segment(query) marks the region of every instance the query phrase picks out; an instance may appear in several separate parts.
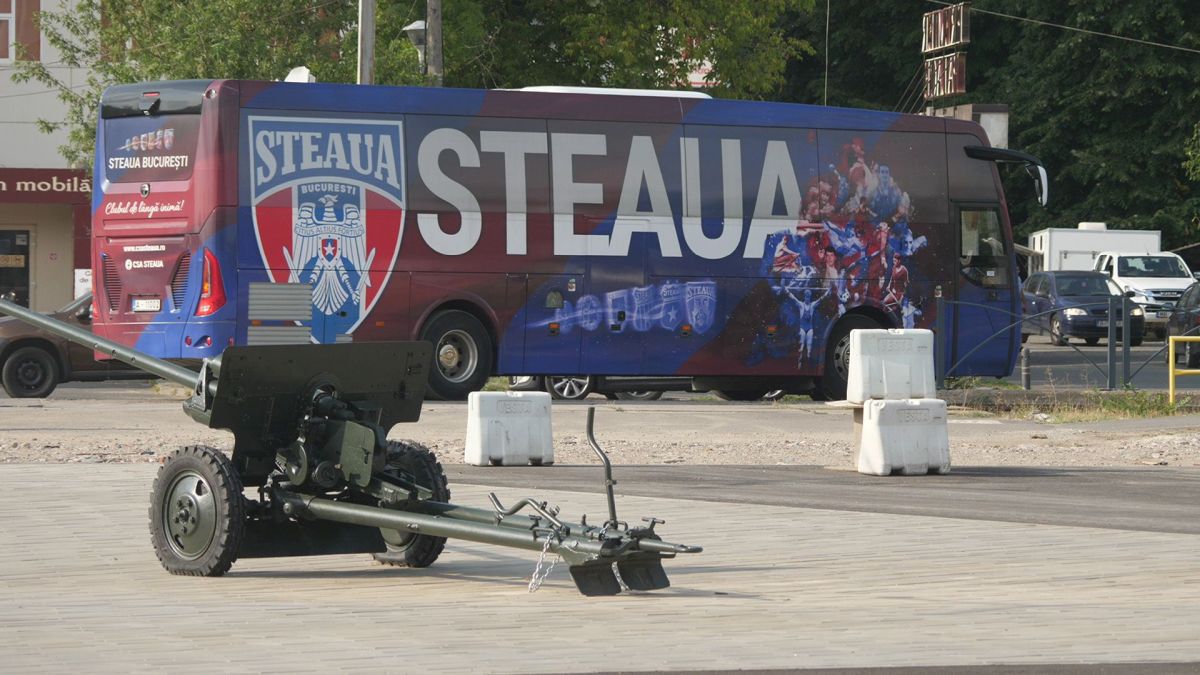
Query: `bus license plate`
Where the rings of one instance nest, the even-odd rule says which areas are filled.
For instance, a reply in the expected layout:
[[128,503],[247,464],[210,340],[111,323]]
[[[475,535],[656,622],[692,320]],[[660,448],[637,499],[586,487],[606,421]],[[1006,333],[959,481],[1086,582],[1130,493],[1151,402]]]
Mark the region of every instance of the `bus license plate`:
[[156,312],[161,310],[161,300],[158,298],[134,298],[132,302],[132,310],[135,312]]

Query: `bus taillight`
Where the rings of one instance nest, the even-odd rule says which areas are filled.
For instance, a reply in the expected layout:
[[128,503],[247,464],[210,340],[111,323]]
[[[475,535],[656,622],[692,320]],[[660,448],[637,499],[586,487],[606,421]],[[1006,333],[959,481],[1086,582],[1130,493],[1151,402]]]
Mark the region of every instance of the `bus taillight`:
[[206,249],[204,253],[202,284],[200,300],[195,316],[209,316],[224,306],[226,299],[219,263],[216,257],[211,251]]

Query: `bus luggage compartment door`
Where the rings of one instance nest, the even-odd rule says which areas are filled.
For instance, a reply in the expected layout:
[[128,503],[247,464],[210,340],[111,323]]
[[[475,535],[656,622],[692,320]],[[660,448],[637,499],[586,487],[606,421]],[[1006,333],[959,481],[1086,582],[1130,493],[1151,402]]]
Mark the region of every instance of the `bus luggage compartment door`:
[[596,329],[602,320],[601,307],[594,297],[585,294],[583,274],[553,275],[529,274],[526,280],[527,290],[524,312],[525,322],[524,373],[531,374],[566,375],[580,374],[582,337],[585,332]]

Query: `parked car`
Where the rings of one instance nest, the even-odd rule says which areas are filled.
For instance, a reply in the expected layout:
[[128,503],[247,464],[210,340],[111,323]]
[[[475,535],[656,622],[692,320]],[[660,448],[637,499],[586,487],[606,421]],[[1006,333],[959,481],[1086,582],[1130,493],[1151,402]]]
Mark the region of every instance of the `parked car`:
[[[1039,328],[1049,333],[1052,344],[1065,346],[1070,338],[1082,338],[1089,346],[1108,336],[1108,303],[1110,298],[1124,295],[1122,289],[1103,273],[1090,271],[1053,271],[1032,274],[1022,287],[1025,316],[1033,317],[1022,324],[1023,339]],[[1137,347],[1144,340],[1145,318],[1143,309],[1135,305],[1130,309],[1129,326],[1130,344]],[[1118,313],[1117,336],[1123,335],[1125,323]]]
[[[96,361],[93,351],[11,317],[0,317],[0,380],[5,391],[13,398],[42,398],[52,393],[61,381],[93,381],[111,379],[153,379],[146,373],[132,368],[118,361]],[[64,307],[48,314],[53,318],[90,329],[91,321],[92,297],[90,293],[73,301]]]
[[[1193,336],[1200,336],[1200,283],[1194,283],[1185,290],[1180,299],[1172,309],[1167,321],[1167,330],[1168,336],[1188,335]],[[1176,356],[1177,362],[1181,359],[1186,368],[1200,368],[1200,343],[1184,342],[1181,348],[1177,347]]]
[[1179,255],[1169,252],[1139,254],[1112,252],[1097,253],[1093,269],[1106,274],[1124,291],[1132,292],[1131,298],[1142,307],[1145,313],[1146,329],[1163,339],[1167,333],[1166,323],[1173,307],[1185,289],[1195,281],[1186,263]]
[[[582,400],[594,393],[602,395],[611,400],[634,400],[651,401],[660,399],[665,391],[693,391],[691,377],[618,377],[596,376],[509,376],[509,389],[515,391],[548,391],[554,399],[567,400]],[[780,400],[788,393],[784,390],[760,391],[741,390],[725,391],[715,390],[711,392],[723,400],[733,401]],[[640,389],[643,385],[654,389]]]
[[[631,390],[622,386],[618,379],[589,376],[509,376],[509,389],[515,391],[547,391],[554,399],[565,400],[583,400],[593,393],[601,394],[612,400],[638,400],[653,401],[662,397],[664,390]],[[690,379],[678,377],[679,381],[679,390],[688,390],[690,386]]]

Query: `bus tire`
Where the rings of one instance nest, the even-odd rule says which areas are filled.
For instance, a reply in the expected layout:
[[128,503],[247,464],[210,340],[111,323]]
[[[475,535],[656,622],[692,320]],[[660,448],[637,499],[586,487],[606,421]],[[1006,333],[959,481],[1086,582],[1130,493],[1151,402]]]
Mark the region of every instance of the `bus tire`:
[[471,314],[457,310],[448,310],[435,313],[428,321],[421,332],[421,339],[434,345],[433,364],[427,385],[427,395],[431,398],[443,400],[465,400],[468,394],[482,389],[491,374],[493,366],[493,347],[491,338],[481,322]]
[[826,346],[824,372],[817,385],[820,395],[825,400],[845,400],[848,380],[850,332],[856,329],[878,329],[882,326],[875,320],[863,315],[851,314],[844,317],[834,326]]

